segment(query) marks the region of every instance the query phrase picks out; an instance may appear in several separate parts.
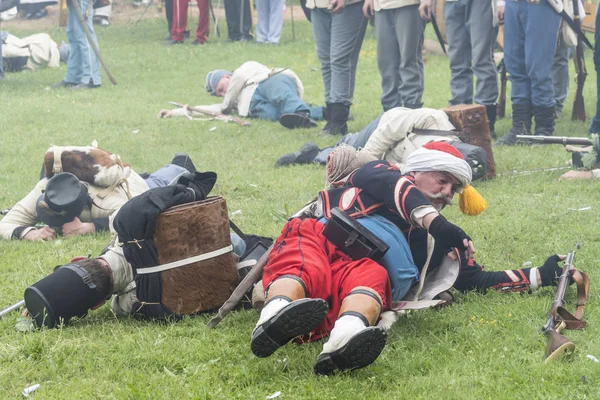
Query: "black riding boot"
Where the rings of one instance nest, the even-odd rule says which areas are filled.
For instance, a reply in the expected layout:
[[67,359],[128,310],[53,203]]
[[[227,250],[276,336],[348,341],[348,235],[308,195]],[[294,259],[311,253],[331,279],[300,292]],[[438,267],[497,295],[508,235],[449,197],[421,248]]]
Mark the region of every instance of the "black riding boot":
[[496,103],[491,105],[486,105],[486,112],[488,120],[490,130],[490,134],[493,139],[497,139],[497,137],[495,131],[495,125],[496,119],[497,107]]
[[496,142],[496,145],[513,145],[517,143],[516,135],[531,135],[532,104],[513,104],[512,107],[513,113],[512,128],[502,137]]
[[349,116],[349,111],[350,105],[346,105],[342,103],[333,103],[329,105],[331,111],[329,115],[329,120],[323,131],[327,133],[332,135],[339,134],[344,135],[348,133],[347,121]]
[[552,136],[554,132],[556,114],[555,107],[541,107],[533,106],[533,114],[535,121],[535,129],[534,134],[544,136]]

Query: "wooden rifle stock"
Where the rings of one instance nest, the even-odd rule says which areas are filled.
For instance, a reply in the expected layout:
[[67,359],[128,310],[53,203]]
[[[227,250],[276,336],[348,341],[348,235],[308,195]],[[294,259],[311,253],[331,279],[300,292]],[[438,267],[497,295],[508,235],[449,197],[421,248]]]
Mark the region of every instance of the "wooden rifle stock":
[[499,64],[497,69],[500,74],[501,89],[497,105],[497,109],[496,113],[497,119],[505,118],[506,102],[507,82],[508,78],[507,75],[507,71],[504,63],[504,59],[502,59]]
[[[572,116],[572,120],[586,121],[585,104],[583,94],[583,90],[586,78],[588,73],[586,69],[584,55],[584,45],[581,36],[578,35],[577,41],[577,45],[575,49],[575,56],[573,57],[576,74],[577,74],[576,79],[577,86],[573,105]],[[573,1],[574,21],[577,26],[581,29],[581,10],[579,10],[579,1]]]
[[[580,320],[583,313],[583,307],[587,300],[587,295],[589,288],[589,278],[583,273],[576,270],[573,264],[575,256],[576,250],[568,254],[561,274],[553,303],[552,303],[547,321],[543,328],[543,332],[546,336],[548,341],[546,347],[545,360],[546,364],[558,358],[567,352],[572,352],[575,348],[575,344],[569,339],[561,334],[562,329],[583,329],[585,326],[585,321]],[[572,278],[577,285],[577,308],[574,315],[569,312],[564,308],[566,292],[570,283]],[[576,249],[580,247],[578,243]]]

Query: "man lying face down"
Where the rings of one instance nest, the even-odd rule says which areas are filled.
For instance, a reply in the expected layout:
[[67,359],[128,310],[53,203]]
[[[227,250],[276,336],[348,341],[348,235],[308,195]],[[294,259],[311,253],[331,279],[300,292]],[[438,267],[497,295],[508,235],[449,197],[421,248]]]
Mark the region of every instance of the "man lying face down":
[[[232,72],[221,69],[212,71],[207,74],[205,90],[212,95],[224,98],[222,104],[210,106],[220,112],[227,114],[237,111],[241,117],[252,117],[272,121],[278,121],[288,129],[317,127],[316,121],[329,118],[324,113],[324,108],[310,105],[302,100],[304,88],[300,79],[292,70],[285,68],[269,68],[257,62],[248,61]],[[177,109],[175,110],[161,110],[158,117],[165,118],[180,116],[201,116],[192,110]]]
[[[432,142],[409,155],[403,172],[387,161],[373,161],[356,170],[331,189],[320,192],[317,202],[285,225],[271,252],[263,274],[263,284],[266,302],[252,335],[250,350],[259,357],[267,357],[298,335],[305,341],[314,341],[330,335],[313,368],[318,375],[365,367],[375,361],[385,346],[386,336],[384,329],[376,326],[382,312],[392,309],[392,300],[432,300],[440,293],[452,287],[463,290],[495,286],[499,289],[525,290],[553,282],[558,258],[552,256],[542,268],[521,270],[518,275],[513,271],[494,272],[482,277],[482,270],[473,259],[474,247],[470,237],[459,227],[446,220],[439,212],[453,201],[455,194],[459,194],[462,212],[474,215],[483,210],[482,201],[470,186],[472,170],[456,149],[447,143]],[[368,258],[354,259],[332,243],[324,230],[335,207],[339,207],[390,247],[378,262]]]
[[[32,190],[9,211],[0,222],[0,239],[9,240],[48,241],[60,235],[67,237],[109,230],[109,217],[130,199],[154,187],[167,186],[177,181],[180,176],[195,172],[195,168],[189,156],[184,153],[177,153],[171,162],[153,173],[143,177],[134,171],[129,165],[122,162],[119,156],[92,146],[53,146],[46,151],[41,179]],[[37,226],[40,221],[47,226]]]

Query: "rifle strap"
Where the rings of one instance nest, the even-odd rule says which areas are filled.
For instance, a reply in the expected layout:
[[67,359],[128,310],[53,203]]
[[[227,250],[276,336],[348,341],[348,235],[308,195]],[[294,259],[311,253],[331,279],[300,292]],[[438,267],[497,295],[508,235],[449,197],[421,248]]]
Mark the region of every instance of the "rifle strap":
[[584,307],[587,302],[590,283],[589,277],[584,273],[578,270],[575,270],[572,275],[575,282],[577,286],[577,302],[576,309],[574,315],[576,319],[582,319]]

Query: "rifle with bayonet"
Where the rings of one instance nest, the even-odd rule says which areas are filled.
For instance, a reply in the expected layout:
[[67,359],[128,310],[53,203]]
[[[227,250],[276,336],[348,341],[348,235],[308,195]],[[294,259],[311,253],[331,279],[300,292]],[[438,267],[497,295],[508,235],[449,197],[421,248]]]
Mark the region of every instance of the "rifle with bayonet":
[[[573,58],[576,74],[576,80],[577,86],[573,105],[572,116],[572,120],[586,121],[585,104],[583,94],[583,90],[586,78],[588,74],[586,69],[584,55],[584,45],[582,40],[582,36],[578,35],[577,38],[577,44],[575,50],[575,55]],[[573,0],[574,21],[575,23],[581,30],[581,13],[579,0]]]
[[[567,255],[563,269],[558,281],[558,285],[555,297],[550,309],[548,320],[542,329],[544,334],[548,339],[545,356],[545,362],[547,363],[556,359],[567,352],[572,352],[575,348],[575,344],[569,339],[561,334],[562,329],[579,330],[584,329],[586,322],[581,320],[583,313],[583,308],[587,301],[590,281],[587,275],[576,269],[573,264],[576,251],[581,246],[577,244],[576,249]],[[566,291],[571,280],[575,281],[577,288],[577,304],[575,313],[572,314],[564,308]]]
[[583,137],[566,137],[552,136],[530,135],[515,135],[518,141],[530,143],[535,144],[552,144],[573,145],[594,146],[598,147],[600,144],[600,136],[596,136],[595,140],[589,138]]
[[497,119],[501,119],[505,117],[506,104],[507,82],[508,78],[504,58],[502,58],[497,67],[497,71],[499,72],[500,76],[501,88],[499,97],[497,105],[497,109],[496,113]]

